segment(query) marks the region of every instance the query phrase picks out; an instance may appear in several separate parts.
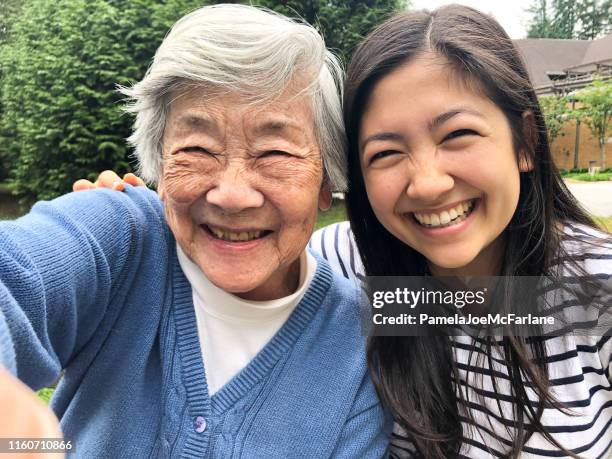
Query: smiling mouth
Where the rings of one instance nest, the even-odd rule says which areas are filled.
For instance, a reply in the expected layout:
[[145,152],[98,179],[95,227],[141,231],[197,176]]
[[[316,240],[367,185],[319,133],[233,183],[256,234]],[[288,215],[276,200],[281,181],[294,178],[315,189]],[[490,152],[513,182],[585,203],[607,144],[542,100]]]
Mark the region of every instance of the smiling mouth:
[[472,199],[461,202],[454,207],[438,213],[425,213],[413,212],[412,216],[415,222],[421,226],[428,228],[441,228],[451,226],[459,223],[469,217],[475,207],[476,199]]
[[246,242],[263,238],[272,233],[272,231],[268,230],[239,231],[233,231],[222,228],[211,226],[206,224],[202,224],[201,227],[215,239],[232,242]]

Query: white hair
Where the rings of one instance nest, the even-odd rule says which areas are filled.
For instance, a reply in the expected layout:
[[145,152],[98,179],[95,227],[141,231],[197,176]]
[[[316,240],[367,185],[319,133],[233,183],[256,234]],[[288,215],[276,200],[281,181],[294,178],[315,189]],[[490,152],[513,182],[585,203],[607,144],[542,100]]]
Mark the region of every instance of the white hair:
[[162,141],[171,91],[186,86],[202,86],[217,90],[235,92],[256,103],[279,96],[294,81],[305,82],[305,88],[311,100],[316,134],[322,156],[325,177],[334,191],[345,191],[347,187],[345,148],[346,144],[341,105],[343,71],[338,59],[326,48],[322,36],[310,25],[290,19],[266,9],[244,5],[224,4],[203,7],[181,18],[172,28],[156,52],[153,62],[142,80],[130,88],[123,87],[119,90],[130,99],[126,110],[136,114],[133,133],[128,140],[134,147],[139,164],[139,174],[148,182],[157,183],[161,173]]

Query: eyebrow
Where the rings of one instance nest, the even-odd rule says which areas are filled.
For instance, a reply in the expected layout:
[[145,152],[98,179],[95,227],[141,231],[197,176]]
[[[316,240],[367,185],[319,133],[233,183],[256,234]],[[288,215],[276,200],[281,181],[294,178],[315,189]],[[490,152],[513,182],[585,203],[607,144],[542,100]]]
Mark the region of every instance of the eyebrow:
[[368,143],[374,141],[399,141],[403,140],[403,136],[397,133],[391,132],[380,132],[382,133],[377,133],[370,136],[366,138],[363,142],[361,146],[362,151]]
[[458,115],[466,113],[482,118],[485,116],[480,112],[474,109],[467,107],[457,107],[441,114],[435,117],[429,124],[429,129],[432,130],[438,127],[452,118]]
[[[458,107],[438,115],[428,123],[428,130],[433,130],[459,114],[467,113],[484,119],[484,115],[478,111],[468,107]],[[382,132],[371,135],[364,140],[361,146],[361,150],[363,150],[367,144],[372,141],[400,141],[405,139],[401,134],[393,132]]]
[[218,125],[213,120],[208,117],[200,115],[192,114],[187,114],[185,115],[180,115],[177,120],[177,124],[181,127],[185,128],[192,131],[204,131],[212,133],[214,135],[219,135],[219,130]]
[[289,120],[270,120],[263,123],[255,127],[255,132],[258,134],[276,134],[280,133],[284,131],[297,131],[301,132],[303,131],[300,126],[296,123]]

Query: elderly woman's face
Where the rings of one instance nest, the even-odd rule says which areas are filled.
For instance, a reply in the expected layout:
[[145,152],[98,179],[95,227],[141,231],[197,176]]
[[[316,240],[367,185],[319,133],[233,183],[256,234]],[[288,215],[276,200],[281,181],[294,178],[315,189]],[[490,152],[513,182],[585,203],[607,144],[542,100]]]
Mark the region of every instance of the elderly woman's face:
[[262,300],[277,298],[290,294],[297,288],[299,272],[299,257],[311,235],[317,215],[317,203],[328,204],[331,195],[326,185],[322,193],[322,161],[315,135],[312,115],[307,99],[287,96],[267,105],[246,106],[239,95],[226,95],[207,98],[203,90],[194,90],[176,97],[172,102],[163,140],[163,169],[159,192],[164,202],[167,221],[181,248],[216,286],[247,299]]

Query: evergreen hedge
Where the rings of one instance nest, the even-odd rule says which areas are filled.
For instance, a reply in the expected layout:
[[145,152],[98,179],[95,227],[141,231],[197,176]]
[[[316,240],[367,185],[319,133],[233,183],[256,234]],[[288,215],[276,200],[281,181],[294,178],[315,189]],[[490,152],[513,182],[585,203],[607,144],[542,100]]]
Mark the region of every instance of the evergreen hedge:
[[[3,168],[9,171],[12,188],[26,201],[51,198],[70,191],[72,182],[79,178],[94,179],[101,170],[112,169],[121,174],[130,170],[134,164],[125,139],[130,134],[132,119],[123,113],[121,96],[116,90],[116,84],[128,85],[142,78],[158,46],[172,23],[187,12],[203,5],[203,1],[183,0],[152,1],[144,0],[31,0],[25,2],[11,28],[9,40],[0,44],[0,157]],[[392,11],[402,6],[402,0],[357,2],[291,1],[276,2],[261,0],[255,2],[289,15],[299,14],[322,29],[330,46],[346,56],[363,35]]]

